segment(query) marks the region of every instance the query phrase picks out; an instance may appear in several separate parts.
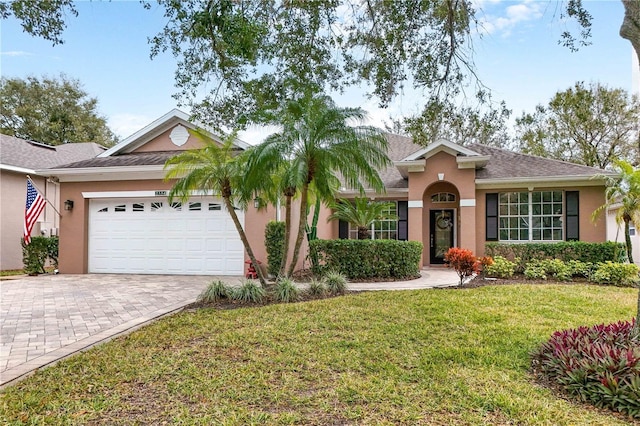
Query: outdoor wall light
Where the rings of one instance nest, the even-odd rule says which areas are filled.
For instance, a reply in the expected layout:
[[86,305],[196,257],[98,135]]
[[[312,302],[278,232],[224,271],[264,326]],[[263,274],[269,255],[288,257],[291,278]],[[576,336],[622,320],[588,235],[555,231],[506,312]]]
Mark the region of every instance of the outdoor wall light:
[[64,208],[66,211],[70,211],[72,210],[74,205],[74,201],[70,200],[66,200],[64,203]]
[[254,208],[258,209],[260,206],[260,201],[261,201],[259,197],[255,197],[257,198],[254,198]]

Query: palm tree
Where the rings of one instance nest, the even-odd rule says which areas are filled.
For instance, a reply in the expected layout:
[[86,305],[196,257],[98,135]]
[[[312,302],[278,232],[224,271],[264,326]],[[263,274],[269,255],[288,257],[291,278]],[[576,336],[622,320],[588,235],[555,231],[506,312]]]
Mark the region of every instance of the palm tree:
[[[615,166],[619,171],[618,177],[607,177],[607,188],[605,192],[605,203],[593,212],[592,219],[595,219],[601,212],[606,210],[611,207],[617,207],[616,216],[616,222],[619,224],[623,222],[625,226],[625,237],[627,257],[629,262],[633,264],[632,249],[632,245],[630,235],[630,222],[636,224],[640,224],[640,169],[635,170],[631,164],[622,160],[614,161]],[[640,336],[640,291],[638,292],[637,313],[635,326],[635,330],[638,336]]]
[[397,219],[397,216],[388,213],[389,209],[393,204],[392,202],[371,202],[366,198],[356,198],[354,204],[346,200],[342,200],[332,206],[334,213],[329,216],[327,220],[343,220],[357,227],[358,231],[358,239],[362,240],[370,238],[370,230],[372,223],[378,220],[385,219]]
[[605,192],[605,203],[593,212],[592,219],[595,219],[599,216],[601,212],[613,207],[618,207],[616,213],[616,220],[617,224],[624,223],[624,230],[627,256],[630,263],[633,263],[632,250],[632,245],[630,235],[630,223],[640,224],[640,169],[635,170],[631,164],[625,161],[619,160],[614,162],[620,174],[615,177],[606,177],[607,181],[607,188]]
[[169,201],[175,197],[186,201],[192,194],[193,190],[208,190],[221,197],[231,217],[247,253],[256,270],[259,279],[262,286],[266,286],[266,281],[255,257],[243,228],[236,213],[234,203],[246,207],[247,202],[252,198],[252,190],[243,182],[244,168],[242,163],[243,157],[236,155],[234,148],[235,132],[230,135],[220,144],[211,139],[202,131],[190,131],[190,133],[202,140],[204,144],[203,148],[185,151],[167,160],[164,167],[166,171],[165,180],[177,179],[169,193]]
[[[292,274],[298,259],[307,221],[307,208],[309,187],[313,183],[317,196],[324,200],[333,200],[341,177],[345,184],[351,188],[364,191],[363,182],[375,191],[382,191],[384,187],[377,170],[389,165],[390,161],[387,155],[387,142],[378,129],[360,124],[366,119],[366,113],[360,108],[338,108],[330,97],[319,94],[306,94],[299,99],[287,101],[278,115],[278,120],[281,130],[270,136],[260,145],[253,150],[250,166],[251,173],[256,172],[269,174],[284,167],[284,175],[282,188],[294,188],[300,197],[300,220],[291,262],[288,269],[287,276]],[[287,228],[291,228],[291,223],[287,222]]]

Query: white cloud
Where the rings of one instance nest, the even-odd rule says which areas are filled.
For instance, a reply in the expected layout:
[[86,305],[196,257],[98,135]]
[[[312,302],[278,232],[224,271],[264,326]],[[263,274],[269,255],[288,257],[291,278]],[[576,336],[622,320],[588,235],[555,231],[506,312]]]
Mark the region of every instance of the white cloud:
[[108,122],[110,129],[121,139],[125,138],[138,131],[158,117],[150,117],[145,115],[141,115],[124,113],[125,114],[116,114],[109,117]]
[[29,52],[23,51],[2,51],[4,52],[0,52],[0,55],[5,56],[17,57],[24,56],[33,56],[33,54]]
[[517,26],[525,22],[536,20],[543,16],[543,5],[541,2],[527,1],[522,2],[504,7],[504,3],[491,2],[491,5],[486,2],[479,3],[478,14],[479,22],[478,26],[480,34],[495,34],[507,37],[511,35],[511,31]]

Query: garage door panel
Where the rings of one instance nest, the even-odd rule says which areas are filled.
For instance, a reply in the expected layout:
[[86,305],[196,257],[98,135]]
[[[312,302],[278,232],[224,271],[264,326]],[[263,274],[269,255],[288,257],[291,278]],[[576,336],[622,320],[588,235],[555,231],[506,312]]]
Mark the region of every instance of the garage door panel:
[[[194,202],[170,205],[165,199],[147,199],[91,200],[89,218],[89,272],[114,273],[190,274],[221,274],[238,275],[244,272],[244,250],[231,219],[224,208],[208,210],[208,205],[221,206],[220,200],[199,198]],[[243,215],[241,211],[236,211],[242,219]]]

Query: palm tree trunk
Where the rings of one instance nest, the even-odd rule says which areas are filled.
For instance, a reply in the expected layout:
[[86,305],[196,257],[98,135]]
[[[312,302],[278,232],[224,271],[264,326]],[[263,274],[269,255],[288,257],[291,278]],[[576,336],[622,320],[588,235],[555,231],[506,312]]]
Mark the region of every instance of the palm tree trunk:
[[278,274],[278,278],[285,277],[289,249],[290,245],[291,225],[292,196],[285,192],[285,232],[283,246],[283,255],[280,266]]
[[633,264],[634,263],[633,259],[632,250],[632,244],[630,236],[630,220],[625,217],[624,219],[625,225],[625,239],[627,255],[629,263]]
[[245,233],[243,228],[238,218],[234,208],[229,198],[222,196],[226,207],[232,219],[246,251],[256,270],[257,275],[262,287],[266,287],[267,284],[263,274],[262,269],[258,263],[252,250]]
[[358,239],[361,240],[365,240],[370,239],[369,227],[358,227]]
[[307,222],[306,212],[308,200],[307,201],[308,191],[308,183],[305,183],[302,188],[301,193],[300,216],[298,231],[293,253],[293,257],[288,271],[288,276],[292,276],[296,266],[299,256],[300,250],[304,236],[305,230],[305,226]]

